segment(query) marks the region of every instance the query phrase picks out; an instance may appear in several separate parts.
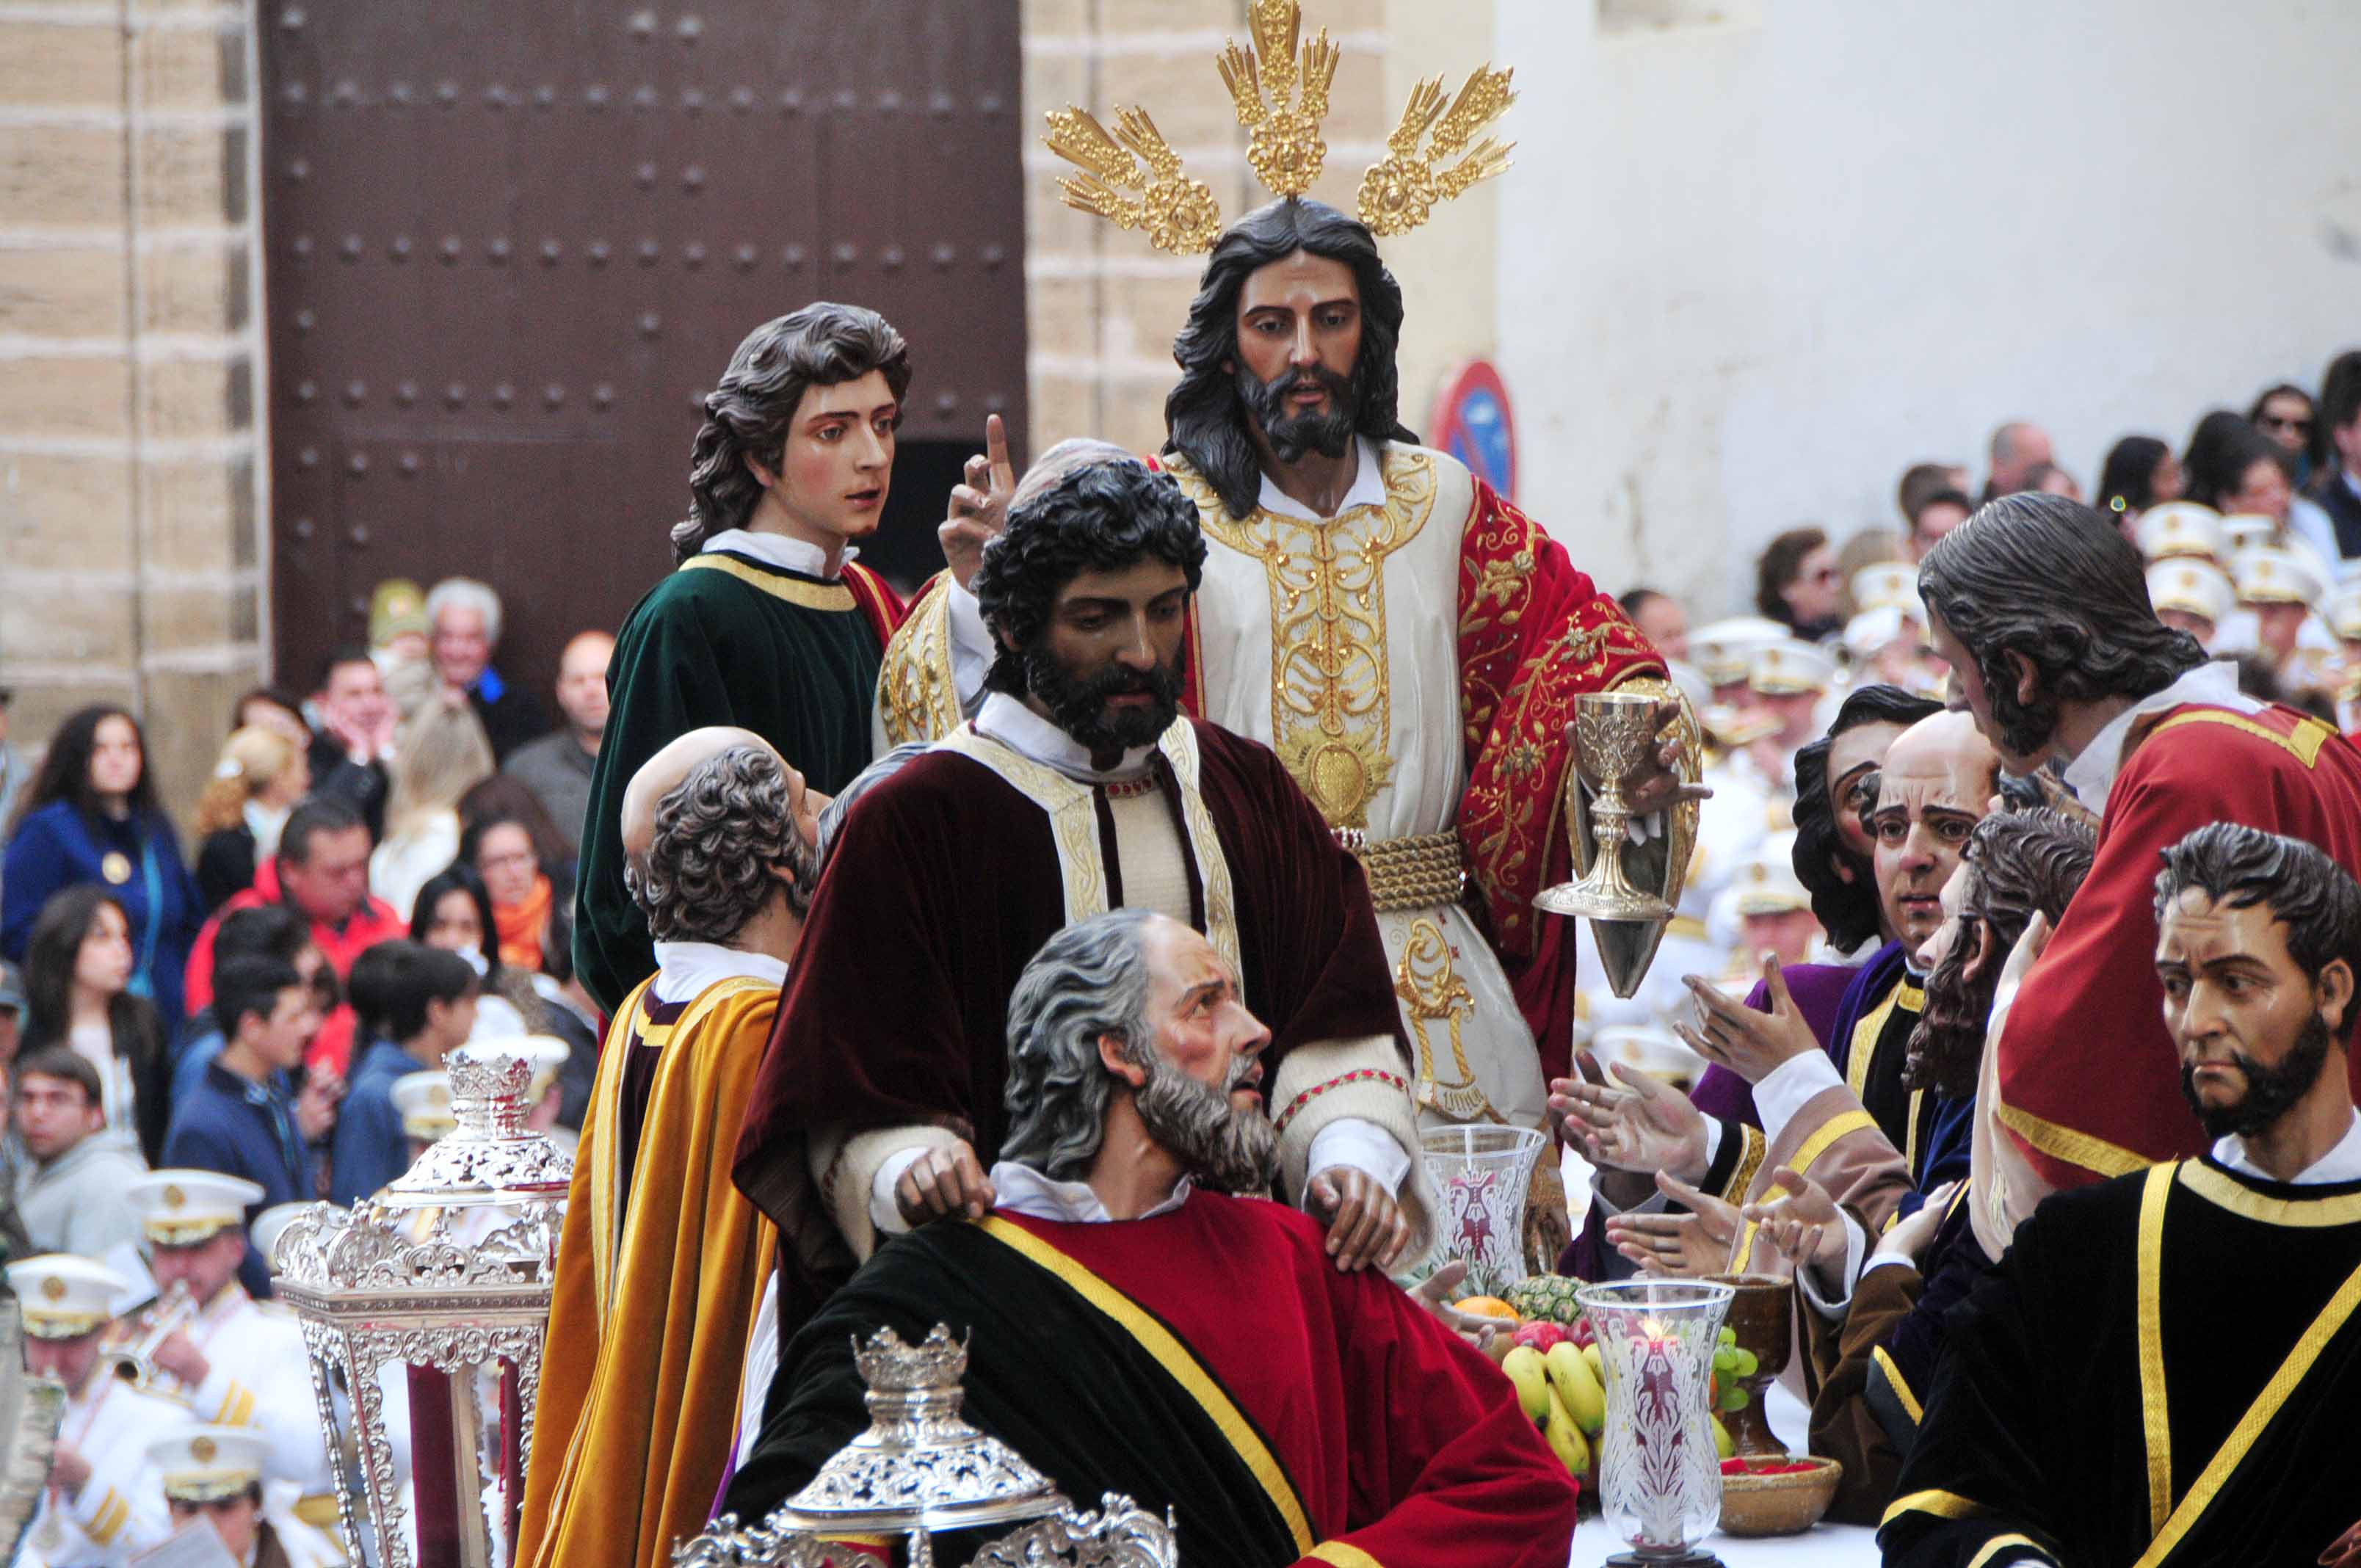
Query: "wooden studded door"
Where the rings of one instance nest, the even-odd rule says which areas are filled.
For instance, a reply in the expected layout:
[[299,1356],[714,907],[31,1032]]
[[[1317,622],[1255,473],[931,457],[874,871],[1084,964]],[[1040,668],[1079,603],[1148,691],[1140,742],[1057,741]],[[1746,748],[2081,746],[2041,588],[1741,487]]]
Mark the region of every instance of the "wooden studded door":
[[480,576],[505,598],[502,673],[546,694],[564,640],[585,626],[611,627],[670,564],[665,533],[686,510],[687,462],[703,398],[742,335],[758,323],[824,297],[877,308],[910,340],[915,372],[893,500],[870,556],[915,576],[927,566],[955,451],[978,450],[988,411],[1026,429],[1018,9],[1013,0],[701,0],[656,5],[568,0],[511,6],[471,0],[261,0],[275,652],[284,683],[305,688],[330,646],[364,638],[369,592],[385,577]]

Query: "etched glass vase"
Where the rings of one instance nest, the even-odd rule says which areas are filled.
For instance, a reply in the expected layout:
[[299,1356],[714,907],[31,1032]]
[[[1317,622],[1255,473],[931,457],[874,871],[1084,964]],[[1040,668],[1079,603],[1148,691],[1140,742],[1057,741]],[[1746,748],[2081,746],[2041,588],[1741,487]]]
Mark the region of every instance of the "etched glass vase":
[[1700,1281],[1635,1279],[1585,1287],[1576,1296],[1596,1337],[1606,1377],[1606,1420],[1598,1464],[1603,1512],[1608,1528],[1631,1544],[1640,1562],[1684,1559],[1717,1526],[1721,1506],[1720,1470],[1710,1424],[1708,1396],[1712,1350],[1735,1291],[1730,1285]]
[[1444,1262],[1464,1262],[1467,1270],[1462,1288],[1464,1295],[1499,1295],[1526,1277],[1522,1254],[1525,1209],[1534,1167],[1548,1140],[1537,1130],[1488,1124],[1466,1124],[1422,1130],[1421,1138],[1426,1168],[1442,1200],[1440,1225]]

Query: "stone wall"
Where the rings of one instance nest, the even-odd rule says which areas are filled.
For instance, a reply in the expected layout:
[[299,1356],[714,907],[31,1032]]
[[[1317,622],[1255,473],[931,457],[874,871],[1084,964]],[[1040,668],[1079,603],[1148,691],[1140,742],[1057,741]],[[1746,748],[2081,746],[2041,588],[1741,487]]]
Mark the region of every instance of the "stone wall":
[[175,808],[190,806],[214,758],[231,701],[264,667],[262,460],[256,414],[260,371],[251,20],[244,0],[50,0],[0,4],[0,684],[15,688],[10,736],[27,766],[59,718],[90,701],[126,703],[148,723],[156,778]]

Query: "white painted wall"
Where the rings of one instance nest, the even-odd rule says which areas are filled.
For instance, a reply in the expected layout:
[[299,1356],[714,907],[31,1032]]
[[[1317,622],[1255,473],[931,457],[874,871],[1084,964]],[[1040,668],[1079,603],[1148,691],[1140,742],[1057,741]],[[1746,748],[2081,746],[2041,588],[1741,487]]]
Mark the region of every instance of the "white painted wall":
[[1527,504],[1609,589],[1643,577],[1685,594],[1704,618],[1740,608],[1761,543],[1803,521],[1838,535],[1892,520],[1894,480],[1915,460],[1982,460],[1993,424],[2030,417],[2054,432],[2059,459],[2089,488],[2106,446],[2134,430],[2181,444],[2198,414],[2283,378],[2312,386],[2334,352],[2361,344],[2361,0],[1766,0],[1748,22],[1599,36],[1599,0],[1495,0],[1496,60],[1516,67],[1517,167],[1499,182],[1498,352],[1519,406]]

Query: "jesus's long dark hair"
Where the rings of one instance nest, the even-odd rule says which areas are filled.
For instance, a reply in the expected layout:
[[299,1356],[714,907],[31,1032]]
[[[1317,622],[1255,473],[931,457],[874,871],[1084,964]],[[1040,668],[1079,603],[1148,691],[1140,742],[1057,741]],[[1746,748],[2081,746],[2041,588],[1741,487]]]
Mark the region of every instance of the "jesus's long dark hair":
[[1300,251],[1345,263],[1355,274],[1361,305],[1362,338],[1354,380],[1357,401],[1356,431],[1375,439],[1416,443],[1417,436],[1400,422],[1397,349],[1405,312],[1400,287],[1380,259],[1372,233],[1359,221],[1319,202],[1289,197],[1268,204],[1246,215],[1225,231],[1213,248],[1173,353],[1182,377],[1166,400],[1167,451],[1180,454],[1214,488],[1230,515],[1242,518],[1254,511],[1260,486],[1259,460],[1237,392],[1237,304],[1246,281],[1253,272]]

